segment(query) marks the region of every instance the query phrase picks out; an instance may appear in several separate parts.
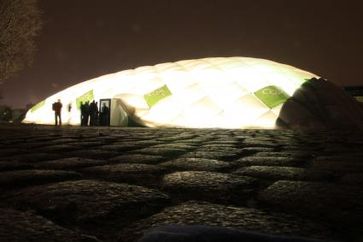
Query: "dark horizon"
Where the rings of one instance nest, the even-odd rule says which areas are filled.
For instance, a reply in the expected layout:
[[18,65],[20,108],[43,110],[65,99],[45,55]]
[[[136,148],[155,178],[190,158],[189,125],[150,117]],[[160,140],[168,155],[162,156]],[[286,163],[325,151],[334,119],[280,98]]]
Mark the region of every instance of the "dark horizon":
[[321,76],[341,86],[363,86],[362,60],[363,48],[361,44],[363,40],[363,18],[361,14],[363,2],[340,3],[325,0],[317,2],[293,2],[282,0],[272,2],[262,1],[247,2],[243,1],[191,1],[175,2],[164,0],[153,2],[144,0],[136,1],[121,1],[111,0],[104,2],[93,0],[63,1],[59,2],[40,0],[43,13],[44,27],[38,42],[38,52],[32,67],[28,68],[15,77],[0,84],[0,88],[3,92],[4,98],[1,102],[16,107],[22,107],[28,103],[35,103],[63,89],[83,81],[102,75],[142,66],[187,59],[222,56],[244,56],[267,59],[294,66]]

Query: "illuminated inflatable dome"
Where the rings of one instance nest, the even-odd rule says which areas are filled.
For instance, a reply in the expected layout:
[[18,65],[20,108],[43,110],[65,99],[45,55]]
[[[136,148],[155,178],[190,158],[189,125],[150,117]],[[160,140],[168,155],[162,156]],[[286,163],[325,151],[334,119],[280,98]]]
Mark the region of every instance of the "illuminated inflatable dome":
[[[63,124],[80,125],[80,104],[94,100],[101,106],[105,103],[111,108],[110,126],[126,126],[130,121],[146,127],[177,127],[200,128],[273,128],[281,124],[288,125],[306,120],[308,125],[318,125],[325,123],[317,119],[305,118],[320,114],[312,111],[302,105],[294,104],[292,97],[295,92],[303,87],[316,86],[320,89],[325,90],[326,81],[318,80],[318,76],[291,66],[261,59],[241,57],[230,57],[226,58],[207,58],[174,62],[136,68],[98,77],[73,86],[53,95],[37,104],[26,113],[25,123],[54,124],[54,116],[52,112],[52,104],[60,99],[63,105],[62,112],[62,118]],[[293,108],[285,109],[286,103]],[[309,84],[311,79],[318,83]],[[313,108],[314,103],[308,100]]]

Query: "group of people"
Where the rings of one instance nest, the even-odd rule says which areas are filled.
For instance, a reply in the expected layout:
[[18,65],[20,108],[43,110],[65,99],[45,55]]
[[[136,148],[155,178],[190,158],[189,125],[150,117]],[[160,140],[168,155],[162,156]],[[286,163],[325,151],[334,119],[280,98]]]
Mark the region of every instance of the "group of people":
[[[109,107],[104,104],[106,103],[103,104],[100,111],[99,111],[98,107],[98,103],[93,100],[91,103],[87,101],[86,103],[81,102],[80,105],[81,116],[80,119],[81,126],[109,126],[110,124],[110,111]],[[53,103],[52,106],[52,110],[54,111],[55,117],[55,125],[58,126],[62,125],[61,111],[63,106],[60,99],[58,99],[58,101]],[[69,105],[68,110],[68,112],[71,112],[71,105]]]
[[81,126],[99,126],[97,125],[104,126],[108,126],[110,123],[110,109],[104,103],[102,106],[100,112],[98,108],[98,103],[93,100],[90,104],[88,101],[84,103],[80,102],[81,117]]

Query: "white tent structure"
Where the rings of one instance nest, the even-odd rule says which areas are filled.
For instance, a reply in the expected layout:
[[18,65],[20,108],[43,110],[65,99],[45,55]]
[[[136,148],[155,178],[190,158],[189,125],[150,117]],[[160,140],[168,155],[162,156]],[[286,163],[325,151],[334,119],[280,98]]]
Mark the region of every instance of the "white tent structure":
[[63,124],[80,125],[80,102],[93,101],[109,100],[112,126],[126,126],[128,118],[143,126],[154,127],[222,128],[275,128],[283,105],[305,82],[318,76],[291,66],[261,59],[242,57],[231,57],[225,58],[219,57],[180,61],[136,68],[98,77],[72,86],[47,98],[36,105],[26,113],[25,123],[54,124],[54,117],[52,111],[52,103],[60,99],[63,104],[62,115]]

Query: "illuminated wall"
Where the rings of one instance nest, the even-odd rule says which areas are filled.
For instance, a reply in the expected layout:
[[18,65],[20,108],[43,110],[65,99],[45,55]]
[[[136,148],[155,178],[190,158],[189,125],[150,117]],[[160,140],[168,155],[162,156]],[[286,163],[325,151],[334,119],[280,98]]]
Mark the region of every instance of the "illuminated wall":
[[[276,120],[283,104],[305,81],[317,76],[311,73],[286,65],[262,59],[239,57],[221,58],[223,57],[179,61],[172,63],[165,63],[152,66],[147,66],[106,75],[83,82],[66,89],[42,101],[29,110],[24,121],[27,123],[54,124],[54,117],[51,106],[57,99],[61,99],[63,104],[62,115],[64,124],[80,125],[80,113],[79,106],[80,102],[110,98],[118,101],[110,108],[127,112],[130,118],[143,125],[151,127],[230,128],[274,128]],[[71,112],[67,108],[68,104],[72,106]]]

